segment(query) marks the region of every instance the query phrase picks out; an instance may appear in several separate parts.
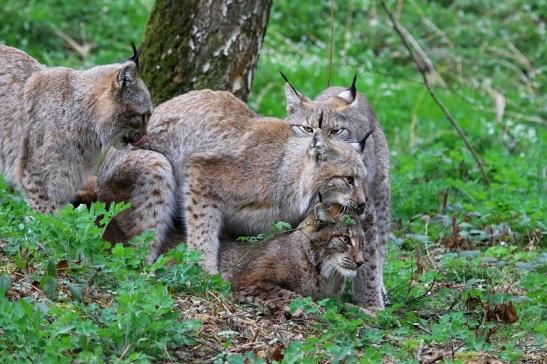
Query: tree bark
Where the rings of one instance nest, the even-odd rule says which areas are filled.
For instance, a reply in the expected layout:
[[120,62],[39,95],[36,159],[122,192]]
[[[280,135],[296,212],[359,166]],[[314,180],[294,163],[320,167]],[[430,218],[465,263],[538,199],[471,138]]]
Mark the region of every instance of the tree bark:
[[143,52],[140,60],[142,77],[156,102],[161,102],[190,90],[207,88],[230,91],[245,101],[250,93],[255,67],[258,60],[258,55],[266,30],[272,0],[156,0],[145,32],[142,46]]

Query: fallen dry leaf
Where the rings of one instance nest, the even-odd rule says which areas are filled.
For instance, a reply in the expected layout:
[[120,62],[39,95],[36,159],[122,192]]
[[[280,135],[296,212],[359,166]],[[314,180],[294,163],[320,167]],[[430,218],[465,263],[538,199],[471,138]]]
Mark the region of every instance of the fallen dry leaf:
[[516,309],[511,301],[509,302],[496,305],[493,307],[488,304],[485,305],[486,317],[487,322],[499,322],[512,324],[518,321],[519,319]]

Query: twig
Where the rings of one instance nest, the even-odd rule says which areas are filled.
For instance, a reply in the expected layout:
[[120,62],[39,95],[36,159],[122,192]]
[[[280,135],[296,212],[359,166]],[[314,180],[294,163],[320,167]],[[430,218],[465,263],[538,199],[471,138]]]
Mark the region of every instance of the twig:
[[436,282],[436,278],[435,276],[429,287],[425,293],[416,297],[411,298],[405,301],[403,304],[406,306],[410,305],[419,301],[427,297],[431,292]]
[[355,5],[353,0],[351,0],[349,5],[348,14],[346,18],[344,33],[344,43],[343,54],[346,56],[348,53],[349,47],[350,49],[352,35],[351,31],[353,19],[353,17],[355,10]]
[[432,334],[432,331],[423,326],[419,324],[416,323],[412,325],[416,326],[415,327],[430,335]]
[[126,355],[129,350],[131,346],[131,344],[127,344],[121,354],[119,358],[119,359],[123,359],[125,355]]
[[422,362],[422,358],[421,358],[424,345],[424,341],[422,340],[421,339],[420,343],[416,356],[416,358],[420,364]]
[[427,77],[429,84],[438,84],[446,88],[446,84],[442,78],[437,72],[431,60],[427,54],[414,37],[406,28],[405,28],[398,23],[401,36],[405,39],[410,49],[414,49],[413,55],[417,56],[412,58],[414,59],[423,76]]
[[332,75],[333,55],[334,33],[335,22],[334,17],[334,0],[331,0],[330,3],[331,28],[330,46],[329,49],[329,69],[327,83],[327,87],[331,86],[330,85]]
[[352,309],[357,310],[364,314],[372,317],[376,317],[377,315],[377,313],[373,307],[363,307],[347,302],[343,304],[346,309]]
[[249,247],[236,262],[229,265],[225,268],[218,273],[222,274],[240,265],[243,261],[251,252],[264,243],[268,242],[284,234],[289,234],[296,231],[300,231],[304,233],[302,230],[309,225],[300,226],[295,228],[285,230],[281,232],[272,234],[271,236],[268,236],[261,240],[249,246]]
[[485,342],[490,344],[491,342],[491,338],[494,333],[498,330],[499,326],[494,326],[493,328],[489,329],[485,335]]
[[398,20],[399,19],[402,13],[404,2],[403,0],[397,0],[396,12],[396,16]]
[[[421,8],[416,2],[415,0],[412,0],[412,4],[421,17],[424,24],[433,31],[434,34],[436,35],[451,48],[454,48],[454,44],[443,30],[440,29],[434,22],[427,18],[426,14],[424,12]],[[396,18],[399,19],[399,17]]]
[[85,42],[85,40],[80,44],[75,40],[67,34],[55,26],[52,26],[52,29],[55,34],[65,40],[73,50],[77,52],[83,59],[85,61],[88,57],[92,47],[89,43]]
[[[547,127],[547,123],[543,118],[532,115],[521,114],[517,112],[506,110],[505,113],[508,116],[517,119],[522,122],[537,124],[543,127]],[[453,88],[449,87],[450,92],[451,92],[458,97],[463,101],[477,109],[478,111],[487,113],[491,114],[495,114],[496,111],[492,109],[488,109],[479,104],[473,100],[462,94]],[[468,87],[477,92],[475,93],[476,97],[484,95],[480,91],[485,91],[483,85],[475,85],[467,81],[461,77],[448,75],[449,79]],[[510,105],[510,100],[506,100],[507,104]]]
[[[433,90],[430,84],[430,81],[427,75],[428,70],[430,66],[434,71],[434,67],[430,60],[428,62],[424,59],[417,58],[422,56],[420,52],[413,52],[411,43],[408,37],[408,31],[401,26],[390,11],[385,3],[385,0],[379,0],[390,20],[394,29],[401,39],[403,44],[409,53],[418,70],[421,74],[424,82],[424,84],[432,98],[444,114],[450,123],[455,129],[474,159],[481,173],[483,180],[486,184],[490,183],[488,176],[484,167],[483,163],[468,140],[464,132],[456,120],[449,111]],[[422,66],[427,65],[427,68]]]
[[233,313],[231,311],[225,304],[222,300],[211,291],[208,290],[207,293],[214,297],[221,306],[231,315],[233,315]]
[[[260,334],[261,329],[259,326],[256,330],[256,332],[253,332],[253,337],[251,341],[251,343],[255,343],[257,339],[259,334]],[[251,331],[253,331],[252,329],[251,327]]]

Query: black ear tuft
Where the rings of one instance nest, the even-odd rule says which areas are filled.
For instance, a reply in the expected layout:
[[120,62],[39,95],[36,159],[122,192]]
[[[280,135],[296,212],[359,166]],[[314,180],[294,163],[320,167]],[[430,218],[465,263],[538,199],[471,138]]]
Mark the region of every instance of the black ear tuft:
[[322,195],[319,191],[317,192],[319,203],[323,203],[323,200]]
[[351,93],[352,99],[355,100],[356,96],[356,91],[357,93],[356,86],[357,73],[355,73],[352,82],[352,84],[349,90]]
[[361,152],[363,152],[365,148],[366,144],[366,140],[368,139],[375,129],[375,126],[372,126],[371,128],[364,137],[359,143],[360,144],[360,148]]
[[300,94],[294,87],[290,82],[286,76],[282,71],[279,71],[280,74],[285,81],[291,88],[295,94],[299,96]]
[[319,129],[322,129],[323,117],[323,111],[321,111],[320,114],[318,124]]
[[132,42],[131,41],[131,46],[133,51],[133,55],[129,58],[128,59],[129,61],[133,61],[136,65],[138,69],[138,65],[139,67],[138,59],[142,52],[142,50],[137,50],[134,43]]

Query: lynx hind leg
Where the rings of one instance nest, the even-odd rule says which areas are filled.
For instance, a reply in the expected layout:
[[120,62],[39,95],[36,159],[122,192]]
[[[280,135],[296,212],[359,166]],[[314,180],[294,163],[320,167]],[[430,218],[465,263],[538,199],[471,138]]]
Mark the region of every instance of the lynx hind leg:
[[189,247],[197,250],[202,253],[202,268],[209,273],[214,274],[218,272],[218,258],[220,243],[219,236],[221,232],[222,224],[222,218],[221,203],[211,187],[207,166],[214,167],[205,156],[198,155],[194,155],[188,161],[186,165],[186,181],[182,187],[184,203],[184,222],[186,226],[187,237],[186,241]]
[[155,229],[155,240],[151,247],[147,262],[152,262],[160,255],[167,242],[167,234],[173,223],[173,218],[176,208],[176,185],[171,164],[162,154],[152,151],[136,149],[115,150],[111,149],[99,173],[97,181],[97,197],[104,202],[123,201],[129,201],[131,205],[129,209],[123,212],[114,219],[115,223],[129,239],[143,232],[151,229]]
[[382,281],[379,264],[378,255],[378,233],[376,227],[376,221],[373,209],[366,214],[365,220],[362,223],[366,233],[366,243],[363,249],[364,265],[358,270],[353,282],[353,300],[361,306],[368,307],[375,309],[383,309],[384,305]]
[[41,213],[53,213],[59,206],[56,205],[54,201],[50,200],[50,196],[48,196],[47,187],[38,174],[34,174],[30,172],[24,171],[22,178],[22,187],[28,204],[35,210]]
[[373,187],[374,202],[377,220],[376,224],[378,232],[378,267],[381,286],[385,302],[388,302],[387,292],[385,288],[383,277],[384,273],[385,257],[387,245],[391,228],[391,194],[388,167],[382,170],[379,174],[376,182]]

